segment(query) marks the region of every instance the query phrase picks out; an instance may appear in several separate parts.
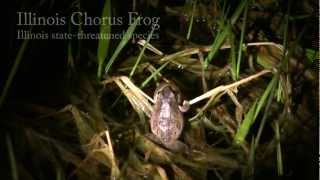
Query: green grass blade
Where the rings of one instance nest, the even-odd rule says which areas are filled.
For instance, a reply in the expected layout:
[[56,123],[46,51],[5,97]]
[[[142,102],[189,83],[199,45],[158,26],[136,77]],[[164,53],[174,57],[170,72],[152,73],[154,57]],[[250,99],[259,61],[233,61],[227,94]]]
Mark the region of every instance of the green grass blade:
[[244,16],[244,21],[242,22],[241,33],[239,45],[238,49],[238,53],[236,69],[236,79],[238,79],[240,71],[241,60],[242,58],[243,44],[245,31],[246,25],[247,16],[248,8],[248,3],[246,3],[244,15],[243,18]]
[[211,47],[211,49],[208,55],[205,60],[205,67],[206,69],[213,58],[217,53],[227,36],[231,33],[231,26],[229,25],[223,25],[221,28],[221,29],[217,35]]
[[13,180],[18,180],[19,178],[18,179],[18,174],[16,162],[15,158],[14,151],[11,139],[9,135],[7,133],[6,138],[6,142],[8,151],[8,155],[10,163],[11,171],[11,175]]
[[255,101],[255,102],[251,107],[248,112],[245,116],[245,117],[236,134],[234,138],[234,140],[237,145],[241,145],[244,141],[249,131],[249,130],[255,119],[254,118],[257,106],[257,101]]
[[110,69],[111,66],[114,62],[116,58],[117,58],[121,51],[123,49],[130,39],[140,19],[140,17],[139,17],[135,19],[134,23],[130,25],[130,26],[126,32],[124,36],[119,44],[116,49],[109,61],[105,68],[105,73],[107,74]]
[[230,37],[230,41],[232,45],[231,44],[230,55],[231,72],[232,78],[233,80],[237,80],[238,76],[237,75],[237,68],[236,55],[235,40],[233,32],[232,35]]
[[[72,41],[70,40],[68,41],[67,52],[68,54],[67,59],[67,63],[69,67],[71,67],[72,70],[74,67],[74,59],[72,51],[73,49],[72,45]],[[68,26],[68,32],[71,33],[71,23],[69,23]]]
[[284,92],[283,85],[285,82],[284,83],[282,79],[279,79],[277,87],[276,95],[277,101],[278,102],[284,103],[285,98],[284,96]]
[[211,49],[208,55],[205,60],[205,68],[207,68],[212,59],[216,54],[226,38],[231,32],[231,25],[234,25],[237,20],[245,7],[247,6],[248,2],[248,0],[244,0],[246,1],[242,1],[235,12],[231,18],[231,24],[223,25],[220,28],[220,30],[217,35],[211,47]]
[[283,49],[284,49],[283,53],[283,57],[281,61],[281,64],[282,70],[288,71],[289,67],[289,60],[288,43],[288,32],[289,20],[290,8],[291,4],[289,0],[288,7],[285,17],[284,15],[284,22],[283,39]]
[[248,0],[243,0],[245,1],[241,1],[240,6],[239,4],[236,10],[232,16],[231,19],[231,25],[234,25],[240,16],[243,10],[248,4]]
[[277,81],[277,77],[276,74],[268,85],[262,96],[261,96],[257,105],[257,107],[254,117],[255,118],[257,117],[262,107],[266,104],[266,100],[267,100],[272,90],[275,86]]
[[[97,52],[98,64],[98,68],[97,75],[99,79],[100,79],[102,72],[104,62],[106,57],[108,53],[110,40],[109,38],[103,38],[99,39]],[[111,17],[111,0],[106,0],[104,6],[102,14],[102,17]],[[104,25],[103,22],[100,26],[100,34],[106,34],[106,35],[110,34],[111,30],[111,27],[109,23],[105,23]]]
[[306,52],[306,56],[309,63],[312,64],[315,60],[320,59],[319,55],[319,51],[314,50],[312,49],[308,49],[307,47]]
[[[252,106],[249,111],[245,116],[245,117],[236,134],[234,139],[235,139],[236,144],[242,144],[244,141],[252,124],[253,124],[262,108],[266,103],[266,101],[271,93],[273,88],[276,84],[277,76],[274,76],[273,78],[264,92],[260,99],[255,102]],[[259,139],[259,135],[258,134],[257,139]]]
[[[256,138],[255,147],[256,147],[256,149],[259,144],[260,138],[266,122],[266,120],[268,116],[268,112],[270,108],[272,101],[275,95],[276,84],[278,83],[278,75],[275,75],[272,80],[268,86],[266,91],[270,91],[267,89],[271,86],[270,94],[268,96],[266,104],[264,109],[264,113],[260,124],[259,127]],[[266,101],[261,99],[264,99],[263,95],[260,100],[260,104],[259,104],[257,109],[261,109],[260,108],[259,106],[262,106],[262,102]],[[257,116],[259,114],[256,114],[256,118]],[[263,93],[266,94],[268,93]]]
[[88,118],[84,117],[83,112],[81,112],[78,108],[71,106],[68,107],[72,115],[76,126],[78,131],[79,139],[81,144],[85,144],[90,141],[95,132],[95,131],[89,123],[90,123],[90,120]]
[[25,39],[22,44],[15,59],[13,66],[11,69],[10,73],[7,80],[6,81],[3,89],[1,94],[0,101],[0,108],[1,108],[6,98],[7,94],[12,82],[15,75],[17,71],[24,54],[24,53],[29,42],[29,39]]
[[188,28],[187,37],[186,37],[188,41],[190,38],[190,37],[192,29],[194,17],[194,14],[196,5],[196,1],[194,1],[193,4],[193,6],[191,18]]
[[62,173],[62,172],[61,168],[56,168],[56,180],[63,180]]
[[255,143],[254,143],[255,141],[254,136],[251,141],[250,149],[248,159],[248,177],[252,177],[254,175],[255,159],[256,159],[255,156],[256,155],[255,148]]
[[[211,47],[211,49],[208,55],[205,60],[205,68],[207,68],[212,59],[216,54],[226,38],[231,32],[231,25],[234,25],[238,19],[241,14],[243,10],[248,4],[248,0],[245,0],[241,2],[241,3],[238,7],[235,12],[232,16],[231,19],[231,23],[226,25],[222,25],[220,26],[220,30],[217,35]],[[223,24],[222,22],[221,24]]]
[[142,88],[146,86],[150,81],[150,80],[156,76],[163,68],[167,66],[170,61],[167,61],[167,62],[163,64],[154,72],[144,81],[143,82],[140,87]]
[[141,60],[145,50],[153,34],[154,29],[152,25],[152,29],[149,35],[148,36],[147,40],[142,49],[140,52],[140,53],[133,68],[132,69],[129,76],[130,76],[130,78],[132,77],[138,65]]
[[278,121],[275,121],[274,124],[274,129],[276,138],[277,148],[277,171],[279,176],[282,176],[283,174],[283,166],[282,155],[281,144],[280,131]]

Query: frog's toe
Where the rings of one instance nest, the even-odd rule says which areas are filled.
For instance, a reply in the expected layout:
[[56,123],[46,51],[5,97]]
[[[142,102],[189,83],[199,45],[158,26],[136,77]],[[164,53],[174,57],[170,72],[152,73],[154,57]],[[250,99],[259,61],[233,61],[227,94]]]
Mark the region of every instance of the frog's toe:
[[179,110],[182,112],[187,112],[189,110],[190,106],[189,101],[184,100],[182,106],[179,106]]

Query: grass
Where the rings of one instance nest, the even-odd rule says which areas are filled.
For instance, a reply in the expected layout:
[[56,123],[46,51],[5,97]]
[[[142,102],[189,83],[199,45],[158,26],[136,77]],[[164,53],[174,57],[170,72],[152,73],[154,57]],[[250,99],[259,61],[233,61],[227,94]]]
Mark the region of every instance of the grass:
[[[206,68],[211,61],[216,55],[219,49],[223,44],[226,38],[231,36],[231,26],[235,24],[237,21],[240,15],[245,8],[247,5],[248,7],[248,1],[246,0],[245,1],[241,1],[241,2],[235,11],[230,20],[230,23],[228,23],[225,19],[221,19],[220,21],[220,25],[219,30],[220,30],[217,34],[213,43],[212,44],[210,52],[209,51],[208,55],[205,60],[205,66]],[[237,66],[240,66],[239,63],[238,64],[237,62]],[[239,51],[243,49],[241,47]],[[244,25],[246,24],[244,23],[243,23]],[[239,58],[238,61],[239,62]]]
[[12,67],[8,77],[2,90],[0,98],[0,108],[2,107],[5,102],[5,100],[9,91],[10,87],[13,82],[15,75],[17,72],[22,59],[23,59],[24,55],[25,52],[29,43],[29,40],[27,39],[22,42],[22,43],[16,57],[14,61],[14,63]]
[[192,12],[191,13],[191,17],[189,25],[187,34],[186,39],[189,40],[191,35],[194,18],[194,15],[197,1],[194,1],[193,4]]
[[[10,178],[17,179],[24,177],[31,179],[41,179],[51,177],[59,179],[201,179],[248,179],[275,178],[275,176],[293,177],[297,174],[303,174],[306,179],[313,179],[304,168],[309,167],[312,160],[309,156],[313,146],[312,138],[315,134],[316,115],[313,109],[318,95],[316,82],[307,78],[306,73],[313,75],[312,66],[317,63],[319,52],[316,48],[305,47],[302,43],[308,35],[310,24],[301,29],[298,24],[300,20],[307,21],[311,14],[298,15],[294,13],[300,2],[292,2],[285,7],[280,7],[277,1],[262,2],[248,0],[239,2],[197,0],[192,3],[192,11],[187,11],[191,21],[186,22],[183,14],[179,14],[181,8],[147,1],[132,1],[133,5],[107,0],[102,5],[102,12],[95,12],[100,17],[122,16],[119,7],[138,10],[140,16],[129,26],[100,25],[95,31],[106,34],[126,30],[124,37],[114,46],[117,41],[106,39],[82,41],[69,41],[65,44],[66,51],[52,54],[63,54],[72,71],[68,79],[60,79],[56,82],[43,74],[45,81],[53,85],[44,92],[47,96],[34,100],[14,99],[17,95],[8,96],[11,87],[15,80],[22,59],[36,58],[38,54],[37,47],[45,45],[51,47],[52,41],[24,40],[19,47],[1,94],[0,103],[4,136],[2,144],[7,150],[8,162],[4,162],[10,169]],[[190,110],[184,114],[185,124],[180,141],[190,148],[185,152],[173,152],[148,138],[147,134],[151,132],[149,122],[155,101],[152,97],[157,84],[162,81],[175,83],[182,92],[182,99],[189,102]],[[141,26],[142,18],[155,16],[160,14],[161,28],[157,31],[150,26]],[[135,44],[128,46],[133,34],[142,32],[146,35]],[[195,20],[199,12],[206,20],[204,26]],[[90,32],[89,28],[79,25],[79,29]],[[23,70],[33,65],[30,59]],[[72,33],[73,25],[69,23],[67,29]],[[96,57],[88,59],[92,52],[96,52]],[[299,157],[297,150],[307,152]],[[262,23],[261,19],[270,22],[270,26]],[[289,162],[301,160],[297,166]],[[62,90],[58,88],[61,83],[66,86]],[[42,88],[41,81],[35,89]],[[31,48],[31,54],[24,53]],[[81,49],[73,48],[81,44]],[[299,8],[297,12],[305,12]],[[276,38],[269,35],[277,34]]]
[[274,128],[276,140],[277,150],[277,172],[279,176],[283,176],[284,172],[283,171],[283,165],[282,156],[281,143],[280,132],[279,125],[278,121],[275,121],[274,124]]
[[[98,61],[98,65],[97,76],[100,80],[103,70],[104,63],[108,53],[110,41],[110,39],[106,38],[107,39],[101,38],[103,39],[99,39],[98,43],[97,54]],[[102,17],[110,18],[111,16],[111,2],[110,0],[106,0],[104,6],[102,14]],[[100,34],[107,34],[107,35],[111,33],[111,25],[108,23],[104,24],[103,23],[100,27]]]
[[10,162],[11,173],[11,177],[13,180],[17,180],[19,179],[18,170],[16,162],[16,160],[13,146],[12,141],[9,134],[7,134],[6,137],[6,141],[8,153],[8,155]]
[[140,17],[139,17],[135,19],[135,20],[130,26],[124,35],[124,36],[118,45],[110,59],[105,67],[105,72],[103,73],[107,74],[115,60],[118,56],[121,51],[125,46],[131,38],[132,35],[140,19]]
[[247,22],[246,24],[247,16],[248,8],[249,4],[246,4],[246,6],[244,12],[243,22],[241,28],[241,32],[239,44],[238,51],[237,55],[238,53],[237,61],[235,67],[236,68],[232,70],[235,71],[236,71],[236,77],[235,75],[234,79],[238,79],[240,71],[240,68],[242,56],[242,52],[244,51],[244,44],[243,44],[245,31],[246,26]]
[[132,69],[129,76],[132,77],[137,67],[141,60],[145,50],[153,34],[154,30],[153,26],[152,29],[149,35],[148,36],[147,40],[142,49],[140,52],[140,53],[137,59],[135,64]]
[[[276,81],[277,83],[275,76],[271,81],[263,94],[259,100],[255,101],[255,102],[251,107],[247,114],[246,114],[244,119],[237,132],[234,138],[236,144],[240,145],[245,142],[244,141],[248,133],[250,128],[253,124],[256,119],[262,108],[266,103],[268,101],[266,101],[270,95],[272,90],[275,85]],[[271,96],[270,98],[272,99],[273,97]],[[258,138],[256,139],[259,139],[259,135]]]
[[168,61],[163,64],[155,71],[145,80],[141,83],[140,87],[142,88],[146,86],[151,80],[153,78],[158,75],[160,71],[166,67],[170,62],[171,61]]
[[220,48],[223,44],[227,36],[229,36],[231,30],[231,26],[228,24],[224,24],[219,28],[220,30],[217,35],[211,47],[211,49],[208,55],[205,59],[205,68],[207,68],[212,59],[213,59],[219,50]]

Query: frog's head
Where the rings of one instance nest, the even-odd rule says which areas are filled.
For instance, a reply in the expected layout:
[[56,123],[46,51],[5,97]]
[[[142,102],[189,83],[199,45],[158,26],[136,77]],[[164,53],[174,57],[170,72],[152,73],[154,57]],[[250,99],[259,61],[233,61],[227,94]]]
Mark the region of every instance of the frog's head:
[[169,87],[171,86],[167,86],[163,88],[161,92],[163,98],[170,99],[176,98],[174,93],[173,90]]
[[178,100],[180,97],[180,92],[178,88],[174,85],[169,83],[163,83],[159,84],[159,85],[155,91],[154,96],[155,101],[159,96],[160,94],[162,98],[170,99],[174,99]]

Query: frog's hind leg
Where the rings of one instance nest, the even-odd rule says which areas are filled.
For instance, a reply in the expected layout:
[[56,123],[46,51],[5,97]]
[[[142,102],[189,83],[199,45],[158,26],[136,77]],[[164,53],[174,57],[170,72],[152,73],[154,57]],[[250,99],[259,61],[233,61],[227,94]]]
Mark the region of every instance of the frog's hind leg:
[[145,133],[145,137],[152,141],[153,142],[159,145],[162,145],[162,143],[158,137],[151,133],[147,133],[146,135]]
[[187,151],[188,150],[188,146],[182,142],[178,140],[174,142],[169,144],[164,144],[165,147],[170,150],[177,153],[182,153]]
[[149,133],[144,136],[148,138],[148,139],[164,148],[173,152],[188,152],[189,149],[187,145],[178,140],[171,143],[166,144],[161,142],[159,138],[153,134],[151,133]]

